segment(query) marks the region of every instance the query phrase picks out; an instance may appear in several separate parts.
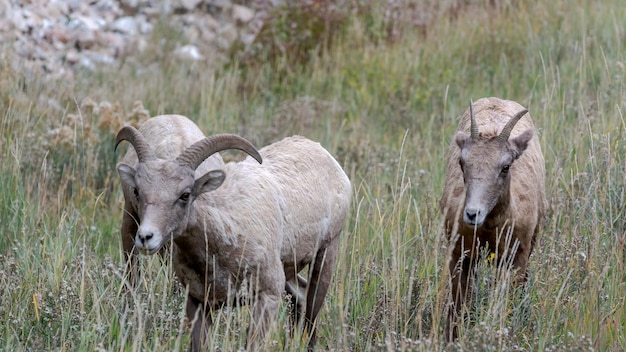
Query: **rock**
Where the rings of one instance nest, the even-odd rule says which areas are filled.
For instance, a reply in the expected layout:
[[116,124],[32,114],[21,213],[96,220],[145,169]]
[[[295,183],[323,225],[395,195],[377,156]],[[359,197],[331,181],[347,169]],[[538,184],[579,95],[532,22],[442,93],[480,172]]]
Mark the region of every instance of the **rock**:
[[11,5],[10,0],[0,0],[0,19],[5,20],[9,18],[11,14]]
[[68,28],[84,30],[98,31],[103,29],[106,25],[106,23],[103,19],[99,18],[95,18],[82,15],[76,15],[68,22],[67,26]]
[[54,25],[46,29],[43,36],[43,39],[54,45],[54,44],[59,43],[57,44],[64,45],[70,41],[72,36],[68,27],[57,24]]
[[251,20],[253,19],[255,14],[253,10],[245,6],[237,5],[233,5],[232,8],[232,19],[239,23],[247,23]]
[[94,32],[92,31],[84,31],[82,32],[78,32],[75,39],[75,47],[81,50],[89,49],[93,48],[96,42],[96,36]]
[[194,10],[202,1],[203,0],[176,0],[178,1],[174,1],[175,6],[185,11],[190,12]]
[[224,50],[228,48],[237,40],[238,36],[238,32],[236,26],[231,23],[227,23],[220,28],[217,33],[218,35],[218,41],[220,48]]
[[204,60],[204,56],[200,53],[200,51],[197,46],[191,45],[186,45],[176,49],[174,52],[175,56],[181,59],[191,61],[199,61]]
[[[148,49],[162,50],[170,47],[162,45],[163,41],[177,40],[185,41],[173,52],[175,57],[185,60],[209,62],[218,65],[228,60],[230,47],[239,42],[246,44],[253,42],[255,33],[255,9],[227,0],[69,0],[0,0],[0,36],[1,48],[0,57],[11,59],[9,65],[37,70],[46,74],[42,77],[74,77],[73,70],[86,68],[95,70],[110,65],[114,65],[117,60],[130,57]],[[161,38],[153,38],[155,32],[165,36]]]
[[139,0],[120,0],[120,5],[124,11],[125,14],[131,16],[136,14],[139,10]]
[[111,29],[118,32],[125,34],[131,35],[135,35],[137,33],[138,29],[137,23],[134,17],[130,16],[124,16],[126,17],[117,18],[111,25]]

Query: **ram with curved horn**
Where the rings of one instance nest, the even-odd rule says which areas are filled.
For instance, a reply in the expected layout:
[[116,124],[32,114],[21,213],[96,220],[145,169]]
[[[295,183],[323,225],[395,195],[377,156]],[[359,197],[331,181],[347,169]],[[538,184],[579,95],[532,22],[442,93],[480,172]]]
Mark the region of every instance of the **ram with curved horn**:
[[[126,140],[136,147],[130,148],[120,162],[135,169],[140,161],[151,159],[174,160],[182,153],[193,144],[205,138],[205,136],[195,123],[186,117],[179,115],[161,115],[149,119],[140,126],[138,131],[134,129],[124,128],[118,133],[116,144],[116,150],[122,140]],[[138,278],[137,257],[137,250],[135,246],[135,236],[139,226],[138,203],[134,190],[122,183],[125,203],[121,231],[122,246],[127,266],[127,276],[132,286],[136,285]],[[203,160],[205,161],[195,169],[195,178],[199,178],[211,170],[223,168],[224,161],[218,152]],[[164,247],[161,252],[166,252]]]
[[[156,253],[167,243],[172,242],[172,265],[177,276],[187,288],[187,316],[192,323],[191,351],[209,348],[208,330],[212,322],[211,313],[223,306],[234,304],[251,304],[252,318],[247,333],[247,347],[253,350],[263,347],[265,335],[275,321],[284,291],[292,296],[294,321],[305,328],[309,349],[315,345],[315,321],[329,287],[337,256],[339,236],[349,209],[351,190],[350,181],[338,163],[320,144],[299,136],[289,137],[258,150],[243,138],[233,135],[215,135],[203,139],[188,147],[172,160],[152,158],[149,149],[140,151],[140,161],[133,167],[122,162],[117,166],[127,197],[133,197],[137,207],[137,227],[134,246],[146,254]],[[251,156],[240,162],[230,162],[199,176],[194,169],[206,159],[226,148],[241,149]],[[124,127],[118,137],[129,141],[136,148],[142,149],[144,144],[131,127]],[[299,273],[308,267],[307,278]]]
[[526,282],[526,270],[547,206],[545,194],[545,161],[532,119],[525,108],[515,102],[492,97],[480,99],[475,103],[470,102],[470,108],[463,114],[453,141],[448,149],[446,175],[443,193],[440,202],[440,208],[445,220],[445,230],[450,243],[451,253],[449,268],[451,280],[451,305],[448,313],[446,334],[448,338],[455,339],[458,333],[458,324],[464,304],[471,296],[474,269],[481,249],[487,249],[500,266],[508,264],[517,272],[513,282],[518,285]]

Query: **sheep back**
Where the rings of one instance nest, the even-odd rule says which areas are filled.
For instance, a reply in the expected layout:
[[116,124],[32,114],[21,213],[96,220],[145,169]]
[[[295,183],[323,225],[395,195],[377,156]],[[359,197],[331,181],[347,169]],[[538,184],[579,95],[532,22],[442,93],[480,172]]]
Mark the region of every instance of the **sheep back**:
[[342,168],[329,152],[318,143],[300,136],[291,136],[268,146],[260,150],[264,160],[263,165],[275,178],[285,206],[283,214],[285,230],[281,254],[286,273],[288,279],[311,260],[317,249],[323,242],[327,242],[340,233],[349,209],[351,193],[351,183]]

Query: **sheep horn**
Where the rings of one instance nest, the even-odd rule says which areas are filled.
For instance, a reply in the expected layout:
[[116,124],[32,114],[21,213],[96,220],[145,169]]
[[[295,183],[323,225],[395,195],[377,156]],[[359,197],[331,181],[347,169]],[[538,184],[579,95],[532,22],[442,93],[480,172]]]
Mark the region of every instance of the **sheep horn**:
[[251,143],[242,137],[232,134],[219,134],[207,137],[195,143],[185,150],[177,159],[178,163],[181,165],[189,166],[194,170],[206,159],[213,154],[220,151],[228,149],[238,149],[243,151],[250,155],[260,163],[262,163],[262,157]]
[[476,123],[473,108],[473,102],[474,101],[470,100],[470,111],[471,131],[471,139],[472,141],[476,141],[478,139],[479,135],[478,127]]
[[116,138],[115,151],[122,140],[127,140],[134,148],[137,154],[139,162],[156,158],[150,146],[147,142],[143,136],[138,130],[131,126],[124,126],[118,133]]
[[516,124],[528,111],[527,109],[524,109],[511,118],[504,127],[500,134],[497,138],[501,141],[508,141],[511,132]]

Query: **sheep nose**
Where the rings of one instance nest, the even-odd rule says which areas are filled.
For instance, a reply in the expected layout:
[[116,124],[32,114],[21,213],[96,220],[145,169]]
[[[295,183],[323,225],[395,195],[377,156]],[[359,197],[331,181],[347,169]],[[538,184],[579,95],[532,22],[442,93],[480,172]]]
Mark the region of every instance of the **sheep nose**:
[[465,211],[465,222],[469,224],[476,224],[477,217],[480,215],[480,210],[475,208],[466,208]]
[[154,234],[151,232],[148,233],[143,234],[138,233],[137,235],[140,241],[144,244],[148,241],[153,238]]
[[140,248],[146,249],[152,245],[154,245],[151,241],[153,242],[158,235],[158,230],[156,227],[149,225],[143,225],[139,227],[139,228],[136,234],[136,240],[135,238],[136,245]]

